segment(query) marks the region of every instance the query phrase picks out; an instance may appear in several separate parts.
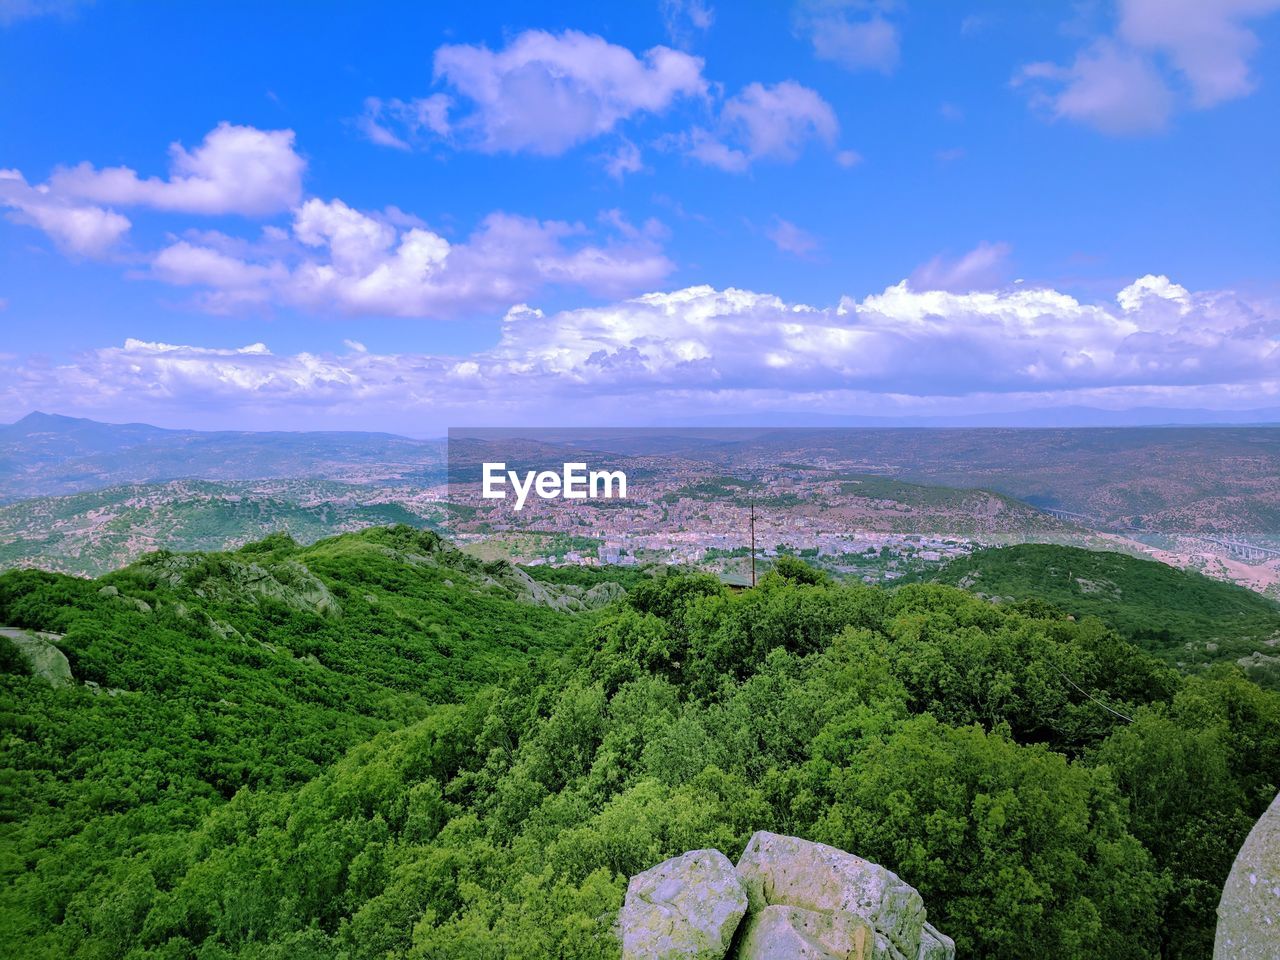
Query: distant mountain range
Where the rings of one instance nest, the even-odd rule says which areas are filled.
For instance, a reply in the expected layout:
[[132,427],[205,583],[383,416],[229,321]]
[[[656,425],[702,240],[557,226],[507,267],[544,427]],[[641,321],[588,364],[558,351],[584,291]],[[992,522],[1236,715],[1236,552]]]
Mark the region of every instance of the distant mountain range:
[[1280,407],[1230,411],[1144,407],[1121,410],[1112,410],[1080,406],[1068,406],[982,414],[918,416],[878,416],[817,414],[798,412],[775,412],[691,418],[676,424],[681,426],[768,427],[888,427],[963,428],[994,427],[1060,428],[1083,427],[1254,425],[1280,424]]
[[393,480],[430,484],[442,476],[445,448],[441,441],[419,441],[390,434],[328,431],[306,432],[203,431],[165,429],[145,424],[113,424],[36,412],[0,429],[0,500],[75,493],[116,485],[192,478],[232,481],[306,476],[354,482]]

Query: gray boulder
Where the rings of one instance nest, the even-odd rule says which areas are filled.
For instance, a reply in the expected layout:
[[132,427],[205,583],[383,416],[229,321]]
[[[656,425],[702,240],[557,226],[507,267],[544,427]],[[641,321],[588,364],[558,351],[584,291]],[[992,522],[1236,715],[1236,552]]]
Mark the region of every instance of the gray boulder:
[[955,953],[954,941],[926,922],[923,926],[919,951],[917,955],[917,960],[953,960]]
[[74,681],[67,657],[54,643],[62,639],[61,635],[0,626],[0,633],[10,641],[27,663],[32,675],[55,687],[70,686]]
[[872,960],[876,933],[870,925],[857,918],[819,912],[779,904],[767,906],[752,914],[746,925],[736,956],[741,960],[792,960],[797,957],[818,960]]
[[1226,881],[1219,906],[1213,960],[1274,960],[1280,956],[1280,794],[1275,799],[1250,832],[1237,857]]
[[698,850],[667,861],[631,879],[619,919],[625,960],[654,960],[695,957],[710,960],[955,960],[954,942],[927,923],[920,894],[885,868],[829,846],[766,832],[754,833],[735,870],[718,850]]
[[824,844],[761,831],[753,835],[736,867],[747,888],[753,912],[775,904],[794,906],[817,912],[861,918],[883,934],[902,956],[915,959],[920,954],[925,917],[924,903],[918,892],[884,867]]
[[731,862],[718,850],[707,849],[690,852],[666,861],[647,871],[631,878],[620,917],[624,960],[679,960],[684,957],[705,960],[721,960],[729,950],[735,932],[748,907],[747,894]]

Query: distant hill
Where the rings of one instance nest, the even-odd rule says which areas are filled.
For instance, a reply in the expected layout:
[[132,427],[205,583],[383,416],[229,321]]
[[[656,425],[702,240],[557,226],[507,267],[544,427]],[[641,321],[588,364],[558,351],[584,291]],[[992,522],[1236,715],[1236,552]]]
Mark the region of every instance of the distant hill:
[[802,412],[774,411],[686,418],[679,423],[693,427],[906,427],[929,428],[1015,427],[1043,428],[1162,426],[1171,425],[1251,425],[1280,423],[1280,407],[1233,410],[1216,410],[1197,408],[1140,407],[1116,410],[1079,406],[1057,407],[960,415],[908,416],[837,415]]
[[943,583],[1002,600],[1044,603],[1076,616],[1095,616],[1144,648],[1176,662],[1192,665],[1228,660],[1240,661],[1258,679],[1280,686],[1280,604],[1248,589],[1158,562],[1122,554],[1043,544],[1025,544],[978,551],[935,570],[915,575],[911,579]]
[[0,570],[25,566],[84,576],[98,576],[119,568],[154,550],[165,549],[181,552],[234,549],[279,530],[303,545],[340,533],[381,525],[403,524],[420,528],[432,526],[444,516],[442,506],[419,502],[405,488],[384,488],[302,478],[218,483],[200,480],[178,480],[149,484],[129,484],[57,497],[38,497],[0,506]]
[[308,476],[350,479],[415,478],[422,482],[436,482],[443,474],[444,447],[441,441],[420,441],[390,434],[328,431],[306,432],[201,431],[164,429],[144,424],[113,424],[36,412],[15,423],[0,426],[0,500],[81,492],[124,483],[144,483],[186,478],[232,480]]

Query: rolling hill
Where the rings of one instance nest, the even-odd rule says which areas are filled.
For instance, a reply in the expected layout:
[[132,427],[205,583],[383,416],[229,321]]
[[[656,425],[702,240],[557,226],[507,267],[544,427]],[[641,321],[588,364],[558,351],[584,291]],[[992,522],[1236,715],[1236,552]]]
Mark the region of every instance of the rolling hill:
[[182,552],[233,549],[281,530],[303,545],[326,537],[373,526],[400,524],[428,528],[442,518],[442,507],[425,499],[420,490],[306,478],[231,482],[180,480],[149,484],[130,484],[57,497],[38,497],[0,506],[0,570],[26,566],[84,576],[100,576],[161,548]]
[[1027,544],[983,550],[952,561],[938,570],[916,575],[916,579],[954,585],[988,597],[1048,604],[1076,616],[1096,616],[1140,646],[1180,664],[1199,665],[1226,660],[1238,661],[1258,680],[1272,686],[1280,685],[1280,604],[1246,588],[1130,555],[1043,544]]
[[[614,920],[630,874],[685,849],[737,850],[755,830],[784,830],[872,858],[916,885],[965,955],[1022,960],[1026,944],[1083,960],[1146,960],[1162,944],[1170,960],[1200,958],[1211,943],[1216,897],[1238,846],[1280,779],[1280,699],[1227,666],[1187,678],[1092,619],[1072,621],[1045,601],[994,604],[940,583],[888,589],[838,584],[792,560],[752,589],[732,593],[711,576],[670,571],[528,571],[467,556],[433,533],[400,526],[359,531],[302,546],[280,533],[230,552],[153,553],[96,581],[31,570],[0,573],[0,955],[46,960],[431,960],[461,956],[617,960]],[[1134,612],[1168,602],[1109,568],[1071,577],[1099,583],[1106,572]]]

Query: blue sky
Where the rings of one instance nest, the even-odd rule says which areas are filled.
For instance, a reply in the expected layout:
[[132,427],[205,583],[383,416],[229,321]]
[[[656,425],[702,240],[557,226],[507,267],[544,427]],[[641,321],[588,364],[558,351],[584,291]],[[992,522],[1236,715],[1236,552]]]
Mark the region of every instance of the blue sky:
[[887,0],[735,4],[704,2],[426,5],[182,4],[0,0],[0,302],[0,418],[38,409],[178,425],[339,426],[430,432],[454,422],[616,422],[757,411],[896,414],[1012,410],[1061,404],[1242,408],[1280,405],[1280,170],[1280,0],[1131,0],[1089,4],[944,4]]

